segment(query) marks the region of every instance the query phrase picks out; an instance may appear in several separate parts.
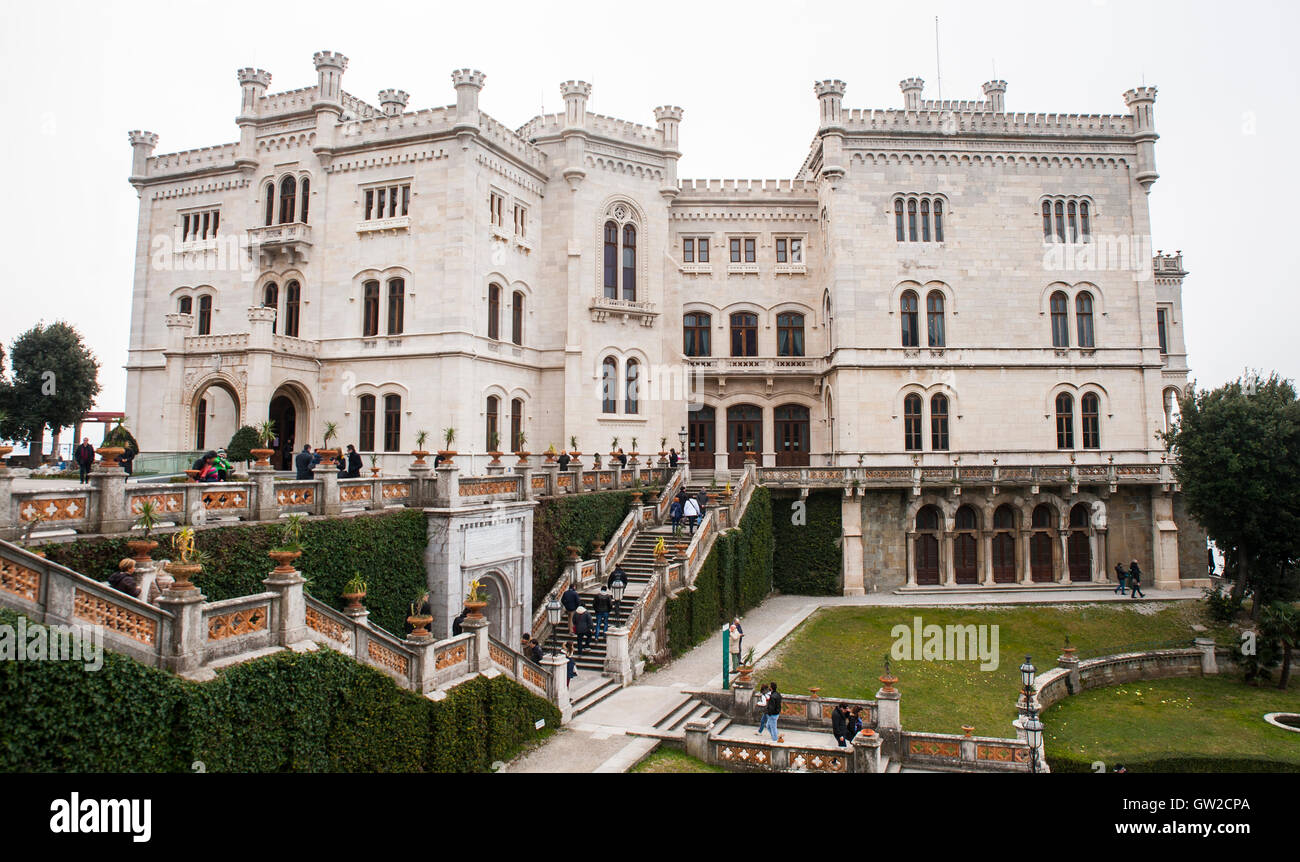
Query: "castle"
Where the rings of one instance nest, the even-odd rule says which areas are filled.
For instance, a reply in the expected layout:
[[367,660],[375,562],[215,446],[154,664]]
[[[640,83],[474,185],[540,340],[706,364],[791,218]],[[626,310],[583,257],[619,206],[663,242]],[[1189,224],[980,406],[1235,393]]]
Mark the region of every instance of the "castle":
[[[820,124],[795,176],[774,181],[679,179],[681,107],[656,107],[653,127],[588,112],[589,83],[563,82],[564,112],[537,116],[513,131],[479,109],[483,72],[454,71],[455,104],[415,109],[402,89],[381,90],[377,107],[343,90],[346,56],[316,53],[316,84],[272,94],[268,71],[241,69],[237,142],[157,156],[155,133],[131,131],[132,182],[140,197],[126,404],[144,451],[181,451],[224,446],[237,426],[274,419],[281,466],[305,443],[319,444],[326,423],[389,470],[403,469],[422,429],[432,445],[451,426],[466,466],[480,473],[490,451],[682,449],[693,472],[742,468],[749,452],[763,468],[843,467],[916,472],[914,493],[845,488],[845,592],[895,583],[952,585],[1105,580],[1109,562],[1139,557],[1166,587],[1203,576],[1204,539],[1167,483],[1127,485],[1115,476],[1156,477],[1166,468],[1161,440],[1188,376],[1181,318],[1182,255],[1152,254],[1147,196],[1155,180],[1154,86],[1127,91],[1124,115],[1009,113],[1004,80],[985,83],[983,101],[927,101],[920,78],[903,80],[901,109],[846,109],[842,80],[816,82]],[[989,478],[982,490],[922,487],[954,468]],[[1073,478],[1040,482],[1037,467]]]

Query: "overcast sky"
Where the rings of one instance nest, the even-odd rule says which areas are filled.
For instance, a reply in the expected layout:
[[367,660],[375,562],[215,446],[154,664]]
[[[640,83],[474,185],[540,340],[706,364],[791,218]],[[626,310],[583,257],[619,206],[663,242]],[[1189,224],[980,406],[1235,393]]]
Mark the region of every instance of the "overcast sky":
[[383,87],[406,89],[413,109],[454,103],[450,71],[469,66],[487,73],[482,108],[513,129],[540,111],[560,110],[559,82],[578,77],[594,84],[589,109],[653,126],[652,107],[667,103],[683,106],[680,177],[791,177],[802,161],[818,121],[812,81],[833,76],[847,81],[846,108],[900,108],[899,80],[916,74],[926,80],[925,98],[937,97],[935,15],[940,17],[942,93],[947,98],[982,98],[980,84],[996,75],[1008,81],[1008,111],[1127,113],[1121,93],[1143,82],[1160,87],[1156,107],[1158,181],[1150,194],[1155,247],[1185,254],[1184,319],[1193,376],[1204,386],[1215,386],[1250,366],[1298,377],[1296,265],[1283,256],[1297,189],[1295,155],[1300,123],[1296,50],[1297,4],[1252,2],[974,2],[549,4],[504,2],[403,4],[306,2],[136,3],[4,2],[2,97],[7,204],[0,208],[0,247],[5,275],[0,334],[5,347],[36,321],[68,320],[81,331],[102,364],[100,410],[122,410],[138,199],[128,183],[130,128],[158,132],[160,153],[237,141],[238,68],[252,65],[272,72],[271,93],[315,84],[312,53],[327,48],[351,58],[342,86],[372,104]]

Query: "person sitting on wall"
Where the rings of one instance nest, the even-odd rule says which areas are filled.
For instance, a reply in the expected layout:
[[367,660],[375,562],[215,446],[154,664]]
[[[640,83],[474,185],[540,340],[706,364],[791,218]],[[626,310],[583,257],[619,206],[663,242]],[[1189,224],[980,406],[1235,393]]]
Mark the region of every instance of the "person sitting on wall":
[[215,455],[212,463],[218,474],[218,481],[229,481],[233,472],[224,449],[218,449]]
[[221,481],[219,473],[215,465],[215,453],[207,453],[203,459],[203,465],[197,478],[198,482],[216,482]]
[[463,634],[463,624],[469,614],[469,609],[464,607],[462,611],[458,616],[453,619],[452,630],[452,636],[458,636]]

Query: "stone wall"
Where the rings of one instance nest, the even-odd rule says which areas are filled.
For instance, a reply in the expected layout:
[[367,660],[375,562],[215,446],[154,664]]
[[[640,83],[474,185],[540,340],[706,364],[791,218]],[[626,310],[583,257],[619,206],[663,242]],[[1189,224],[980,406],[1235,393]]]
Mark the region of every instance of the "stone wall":
[[901,586],[906,582],[907,560],[906,556],[904,514],[906,503],[905,491],[877,491],[865,493],[862,500],[862,546],[865,588],[867,592],[891,590]]
[[1208,579],[1207,536],[1205,530],[1188,512],[1184,495],[1179,493],[1174,495],[1174,519],[1179,529],[1178,538],[1178,556],[1181,580]]
[[1148,575],[1144,580],[1144,586],[1152,586],[1151,575],[1153,568],[1151,489],[1146,488],[1120,488],[1107,499],[1108,526],[1106,571],[1112,580],[1115,563],[1123,563],[1126,569],[1131,560],[1138,559],[1140,568]]

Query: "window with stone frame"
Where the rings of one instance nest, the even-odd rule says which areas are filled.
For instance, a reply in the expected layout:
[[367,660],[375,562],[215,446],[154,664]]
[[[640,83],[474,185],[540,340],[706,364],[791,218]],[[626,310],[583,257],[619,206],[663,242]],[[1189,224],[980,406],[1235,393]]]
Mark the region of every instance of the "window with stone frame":
[[701,312],[689,312],[683,315],[684,355],[688,357],[707,357],[711,355],[710,339],[711,335],[711,315]]
[[922,399],[918,394],[912,393],[906,396],[904,400],[904,417],[905,451],[921,451],[923,447],[922,440]]
[[1085,198],[1070,196],[1053,196],[1042,199],[1041,206],[1044,242],[1054,243],[1085,243],[1091,241],[1091,232],[1093,211],[1091,201]]
[[775,242],[776,263],[784,263],[799,264],[803,263],[802,248],[802,237],[776,237]]
[[396,452],[401,450],[400,442],[401,410],[401,396],[394,394],[384,396],[384,451],[389,452]]
[[945,241],[945,201],[940,195],[900,195],[895,197],[893,206],[895,229],[896,242],[932,242],[941,243]]
[[218,236],[220,217],[220,212],[218,208],[181,213],[181,223],[182,243],[186,243],[214,239]]
[[411,185],[408,181],[401,183],[389,183],[365,188],[363,195],[363,221],[374,221],[395,218],[409,215],[411,191]]
[[1057,395],[1055,401],[1057,448],[1061,450],[1069,450],[1074,448],[1073,398],[1070,394],[1063,392]]

